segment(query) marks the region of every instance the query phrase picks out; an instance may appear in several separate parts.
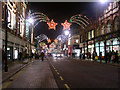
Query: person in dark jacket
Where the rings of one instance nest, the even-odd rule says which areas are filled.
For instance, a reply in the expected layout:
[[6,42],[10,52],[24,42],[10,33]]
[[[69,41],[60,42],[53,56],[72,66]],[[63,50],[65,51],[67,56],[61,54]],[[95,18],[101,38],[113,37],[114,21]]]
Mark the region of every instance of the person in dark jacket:
[[5,52],[3,48],[2,50],[2,69],[4,67],[5,61]]
[[42,62],[44,59],[44,57],[45,55],[43,51],[40,56],[41,56]]

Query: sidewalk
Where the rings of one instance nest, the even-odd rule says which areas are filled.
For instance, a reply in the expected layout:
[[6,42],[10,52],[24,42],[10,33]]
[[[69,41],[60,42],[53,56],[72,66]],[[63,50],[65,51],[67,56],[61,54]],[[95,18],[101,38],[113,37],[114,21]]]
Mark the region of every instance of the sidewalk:
[[5,72],[3,68],[2,75],[2,82],[4,82],[10,78],[11,77],[18,72],[23,68],[26,66],[29,61],[28,59],[25,59],[23,62],[18,60],[10,63],[9,65],[8,63],[8,72]]
[[[91,58],[91,60],[89,59],[79,59],[78,57],[76,58],[69,57],[76,60],[88,61],[96,63],[100,63],[100,60],[93,61]],[[104,62],[106,61],[102,60],[101,64],[108,64],[113,66],[117,66],[120,67],[120,62],[119,64],[117,63],[110,63],[112,62],[108,63],[110,62],[106,63]]]
[[[5,85],[4,83],[3,88],[9,88],[7,89],[12,88],[17,88],[15,89],[20,88],[24,88],[28,89],[26,88],[30,89],[39,88],[44,88],[49,89],[50,87],[50,89],[54,88],[58,88],[57,84],[56,83],[55,79],[49,65],[48,60],[40,61],[42,60],[35,60],[32,62],[26,67],[22,70],[12,77],[11,76],[12,80],[11,82],[8,86],[7,84]],[[19,77],[16,76],[20,75],[19,76]],[[4,82],[7,83],[7,82],[8,81]]]

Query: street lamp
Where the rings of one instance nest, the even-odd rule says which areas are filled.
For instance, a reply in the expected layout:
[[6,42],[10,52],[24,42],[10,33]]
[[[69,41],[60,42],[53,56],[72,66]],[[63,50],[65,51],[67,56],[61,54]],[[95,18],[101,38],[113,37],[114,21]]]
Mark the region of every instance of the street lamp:
[[101,0],[99,1],[103,4],[108,1],[106,0]]
[[[33,43],[33,27],[34,21],[32,17],[31,16],[28,20],[28,21],[31,25],[32,29],[30,32],[31,32],[31,37],[29,37],[30,42],[31,41],[30,43]],[[29,50],[29,56],[31,56],[31,44],[28,45],[30,45]],[[31,39],[32,40],[30,40],[30,39]]]
[[66,36],[69,35],[69,31],[67,30],[65,31],[64,32]]

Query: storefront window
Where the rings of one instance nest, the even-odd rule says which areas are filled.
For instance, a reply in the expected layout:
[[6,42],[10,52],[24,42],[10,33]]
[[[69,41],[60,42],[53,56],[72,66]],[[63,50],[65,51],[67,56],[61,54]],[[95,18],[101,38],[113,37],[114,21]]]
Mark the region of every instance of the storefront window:
[[95,46],[99,46],[99,45],[98,41],[95,45]]
[[119,24],[120,26],[119,19],[117,16],[114,21],[114,30],[117,31],[119,30]]
[[104,56],[105,53],[103,52],[105,51],[104,46],[104,42],[102,40],[100,43],[100,52],[102,52],[102,56]]

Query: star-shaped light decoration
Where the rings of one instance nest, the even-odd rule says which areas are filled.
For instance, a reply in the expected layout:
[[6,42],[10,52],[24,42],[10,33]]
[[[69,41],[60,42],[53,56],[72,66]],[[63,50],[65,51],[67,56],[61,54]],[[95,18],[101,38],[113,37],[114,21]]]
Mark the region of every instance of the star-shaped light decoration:
[[59,25],[53,21],[53,18],[50,23],[49,21],[48,23],[47,23],[49,27],[49,29],[53,29],[56,30],[56,25]]
[[54,42],[57,43],[58,43],[58,39],[55,39]]
[[70,30],[70,27],[71,23],[68,23],[66,19],[64,23],[61,23],[61,26],[62,24],[64,28],[62,29],[65,30]]
[[47,43],[51,43],[50,37],[47,41],[49,42]]

